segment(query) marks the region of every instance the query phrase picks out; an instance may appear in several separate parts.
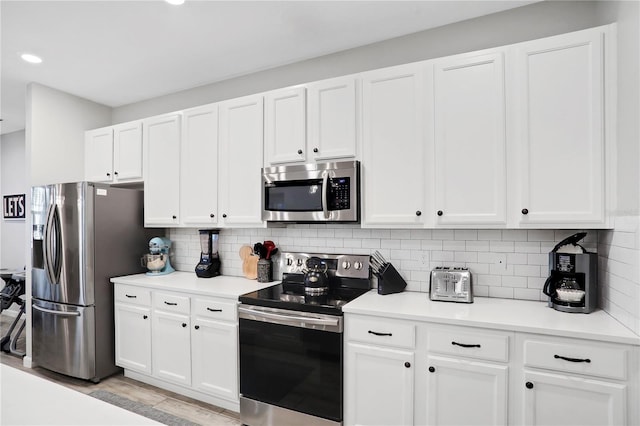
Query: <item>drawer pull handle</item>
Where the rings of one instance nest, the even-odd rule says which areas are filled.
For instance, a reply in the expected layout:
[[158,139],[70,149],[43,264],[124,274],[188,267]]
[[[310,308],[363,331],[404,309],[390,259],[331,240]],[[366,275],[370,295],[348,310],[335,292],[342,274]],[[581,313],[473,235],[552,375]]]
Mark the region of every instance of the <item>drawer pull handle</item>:
[[124,295],[128,298],[137,298],[137,297],[136,295],[132,295],[126,294]]
[[178,303],[164,301],[165,304],[171,306],[176,306],[177,304]]
[[207,307],[206,309],[211,312],[222,312],[222,309],[214,309]]
[[452,341],[451,344],[454,345],[466,348],[471,348],[475,347],[479,348],[482,346],[479,344],[465,344]]
[[585,359],[571,358],[558,355],[554,355],[554,358],[557,359],[562,359],[570,362],[574,362],[578,363],[580,362],[591,363],[591,360],[589,359]]
[[392,336],[392,333],[382,333],[369,330],[368,333],[371,334],[378,336]]

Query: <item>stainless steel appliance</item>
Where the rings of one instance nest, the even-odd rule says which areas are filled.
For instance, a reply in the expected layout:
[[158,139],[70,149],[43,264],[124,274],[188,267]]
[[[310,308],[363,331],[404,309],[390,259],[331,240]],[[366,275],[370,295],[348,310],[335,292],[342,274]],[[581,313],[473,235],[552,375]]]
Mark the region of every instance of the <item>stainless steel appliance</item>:
[[368,291],[371,287],[369,256],[296,253],[280,253],[279,268],[282,273],[283,283],[240,296],[239,318],[240,368],[240,421],[246,425],[340,425],[343,419],[343,305]]
[[586,232],[580,232],[569,237],[557,244],[549,254],[549,275],[543,287],[543,293],[549,297],[548,302],[549,307],[563,312],[578,313],[589,313],[594,311],[597,307],[597,253],[590,253],[577,243],[586,236]]
[[434,268],[431,273],[430,280],[430,299],[436,301],[444,301],[468,303],[473,303],[472,282],[472,277],[468,268],[462,267],[450,267],[444,266]]
[[219,235],[219,230],[199,230],[199,233],[201,249],[200,261],[195,268],[196,276],[203,278],[208,278],[218,276],[220,273],[220,269],[221,263],[219,257],[218,245]]
[[286,222],[360,222],[360,163],[355,160],[345,162],[319,163],[301,165],[281,166],[262,169],[263,193],[263,207],[262,218],[267,221]]
[[140,253],[146,249],[149,238],[143,227],[143,194],[140,190],[117,188],[85,182],[32,187],[32,327],[33,361],[39,366],[67,375],[96,382],[118,370],[114,362],[114,337],[113,288],[109,281],[110,277],[143,272],[139,259]]

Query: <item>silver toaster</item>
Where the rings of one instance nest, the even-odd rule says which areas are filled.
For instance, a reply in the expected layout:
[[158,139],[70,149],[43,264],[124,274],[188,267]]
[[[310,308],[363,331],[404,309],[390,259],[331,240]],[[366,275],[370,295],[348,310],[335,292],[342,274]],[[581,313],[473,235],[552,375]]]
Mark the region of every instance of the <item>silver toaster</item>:
[[436,267],[431,271],[430,282],[430,299],[436,301],[446,301],[466,303],[473,303],[472,284],[471,274],[468,268],[462,267]]

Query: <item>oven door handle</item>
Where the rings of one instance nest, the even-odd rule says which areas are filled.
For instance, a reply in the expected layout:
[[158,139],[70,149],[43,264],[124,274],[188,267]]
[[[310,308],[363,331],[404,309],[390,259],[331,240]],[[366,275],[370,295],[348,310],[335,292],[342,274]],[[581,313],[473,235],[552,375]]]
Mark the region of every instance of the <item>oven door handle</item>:
[[289,325],[293,321],[302,323],[325,326],[333,326],[335,327],[339,325],[339,318],[333,319],[316,318],[307,316],[287,315],[275,313],[254,310],[249,308],[239,307],[238,312],[252,315],[258,318],[263,317],[271,320],[277,323],[279,319],[281,324]]

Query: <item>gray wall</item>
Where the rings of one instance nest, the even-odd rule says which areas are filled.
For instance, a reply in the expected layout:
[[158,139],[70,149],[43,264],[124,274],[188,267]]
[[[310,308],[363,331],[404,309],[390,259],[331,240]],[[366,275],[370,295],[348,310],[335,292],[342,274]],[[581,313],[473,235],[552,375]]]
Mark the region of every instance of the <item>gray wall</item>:
[[509,44],[596,26],[613,22],[601,18],[597,2],[567,1],[546,1],[413,34],[357,48],[220,82],[117,108],[113,112],[113,124],[204,104],[287,86],[379,68]]

